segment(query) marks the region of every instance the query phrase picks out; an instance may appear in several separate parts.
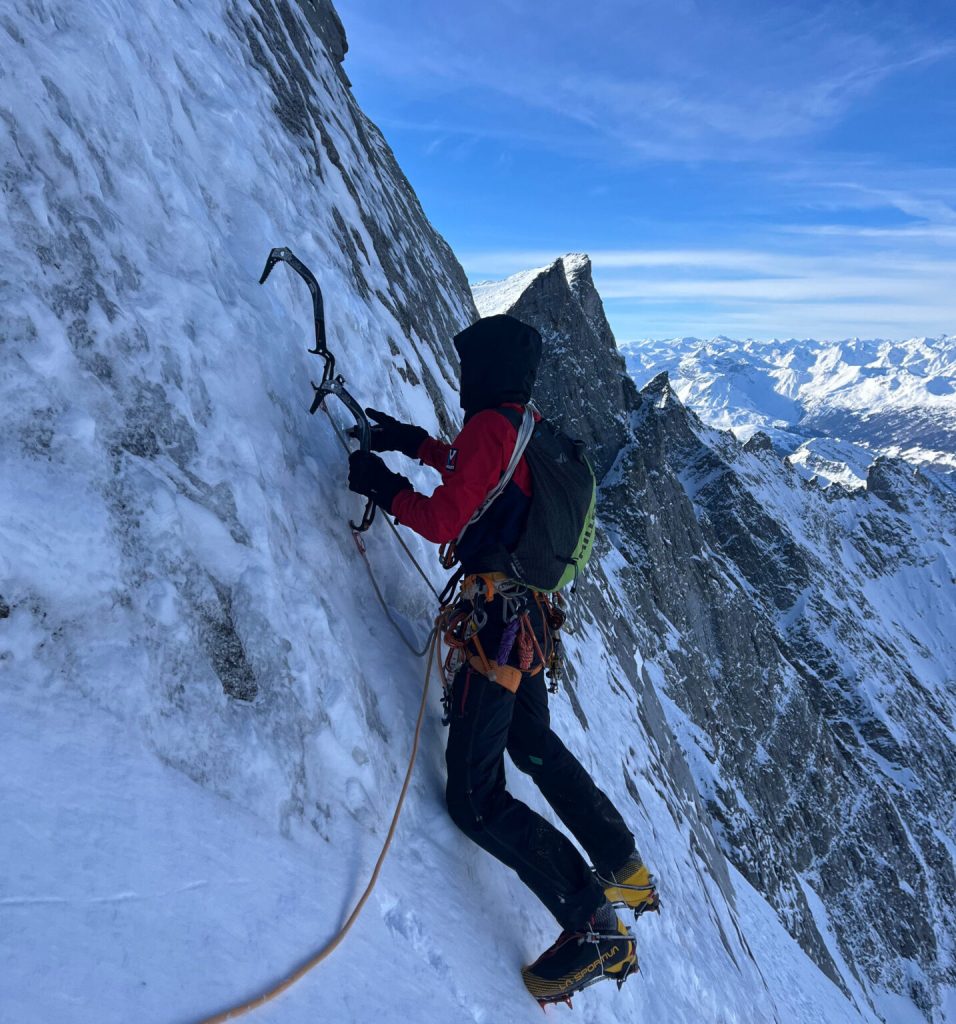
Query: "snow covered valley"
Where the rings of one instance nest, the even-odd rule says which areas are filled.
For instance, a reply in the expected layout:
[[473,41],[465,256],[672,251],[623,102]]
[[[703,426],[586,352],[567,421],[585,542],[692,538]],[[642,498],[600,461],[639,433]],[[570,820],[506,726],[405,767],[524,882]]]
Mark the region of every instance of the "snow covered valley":
[[[316,370],[307,290],[282,266],[261,289],[256,282],[270,247],[287,244],[313,267],[325,293],[330,345],[354,395],[447,437],[459,422],[452,334],[478,315],[463,271],[426,218],[381,135],[356,106],[342,67],[346,39],[327,1],[182,4],[12,0],[0,15],[0,713],[4,783],[0,805],[0,1021],[18,1024],[196,1023],[267,988],[331,938],[355,902],[379,853],[408,759],[424,672],[384,615],[346,523],[362,506],[345,488],[346,460],[327,416],[308,416]],[[956,1022],[954,979],[954,504],[951,492],[884,459],[863,492],[839,499],[807,484],[772,451],[705,426],[661,377],[638,392],[617,352],[584,260],[534,276],[514,296],[518,314],[549,327],[539,403],[587,438],[603,476],[601,545],[575,601],[569,680],[552,702],[556,729],[628,816],[641,850],[660,878],[664,913],[636,924],[642,973],[620,991],[600,984],[575,1000],[575,1022]],[[458,832],[444,809],[441,707],[433,688],[411,791],[380,881],[357,926],[334,956],[250,1021],[540,1021],[518,971],[556,937],[556,925],[520,882]],[[434,613],[434,597],[381,520],[368,535],[368,557],[399,626],[420,644]],[[437,588],[444,580],[431,545],[404,536]],[[512,772],[515,794],[545,810],[529,781]],[[400,465],[424,491],[434,485],[426,468]]]

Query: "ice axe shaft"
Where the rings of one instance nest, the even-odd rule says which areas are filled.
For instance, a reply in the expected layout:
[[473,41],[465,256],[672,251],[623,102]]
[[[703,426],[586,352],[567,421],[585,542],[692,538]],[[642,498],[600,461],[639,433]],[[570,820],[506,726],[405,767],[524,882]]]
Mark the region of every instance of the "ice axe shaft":
[[[312,382],[315,393],[310,411],[314,415],[328,395],[334,395],[346,406],[356,422],[356,435],[362,451],[368,453],[370,449],[371,435],[370,425],[363,408],[346,388],[344,377],[335,374],[335,358],[327,347],[323,297],[317,280],[309,268],[286,246],[271,249],[258,283],[263,285],[278,262],[284,262],[304,280],[312,295],[315,338],[315,347],[307,351],[325,359],[322,380],[318,385]],[[350,521],[351,528],[358,533],[366,531],[374,519],[376,507],[373,500],[369,498],[360,524]]]

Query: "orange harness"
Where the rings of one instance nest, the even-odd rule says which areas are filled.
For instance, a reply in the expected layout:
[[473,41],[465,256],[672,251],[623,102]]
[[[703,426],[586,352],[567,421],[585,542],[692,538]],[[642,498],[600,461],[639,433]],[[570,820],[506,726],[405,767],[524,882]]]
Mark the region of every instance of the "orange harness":
[[441,662],[447,696],[449,700],[452,682],[459,669],[466,663],[476,671],[502,686],[510,692],[516,692],[524,673],[536,674],[545,669],[550,680],[549,689],[555,693],[562,665],[559,631],[565,619],[559,595],[548,595],[533,591],[534,601],[542,618],[545,647],[543,651],[531,622],[530,611],[524,611],[517,615],[517,631],[514,643],[518,653],[517,665],[501,664],[488,656],[480,639],[480,632],[487,618],[479,606],[501,596],[505,601],[510,590],[513,594],[515,585],[503,572],[467,575],[461,580],[460,599],[454,606],[442,610],[437,623],[440,641],[449,649]]

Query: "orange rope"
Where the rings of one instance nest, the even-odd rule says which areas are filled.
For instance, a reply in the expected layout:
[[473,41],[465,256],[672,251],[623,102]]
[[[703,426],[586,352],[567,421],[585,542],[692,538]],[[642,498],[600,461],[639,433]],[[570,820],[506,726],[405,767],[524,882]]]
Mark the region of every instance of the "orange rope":
[[377,883],[385,858],[394,836],[399,818],[410,783],[419,745],[420,736],[426,708],[431,672],[435,651],[439,641],[439,630],[436,624],[430,644],[421,703],[416,724],[409,764],[387,836],[368,884],[351,914],[339,931],[327,945],[269,990],[241,1004],[202,1020],[198,1024],[220,1024],[237,1018],[269,1002],[290,988],[306,974],[323,961],[340,945],[358,917]]

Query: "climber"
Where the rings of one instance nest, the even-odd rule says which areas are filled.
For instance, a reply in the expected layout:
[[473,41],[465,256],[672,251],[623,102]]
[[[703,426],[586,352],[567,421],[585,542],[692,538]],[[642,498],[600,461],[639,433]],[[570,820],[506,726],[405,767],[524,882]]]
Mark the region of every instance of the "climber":
[[[461,532],[502,476],[515,450],[520,420],[530,400],[541,354],[542,339],[535,329],[508,315],[482,318],[453,339],[460,361],[460,400],[465,424],[451,445],[429,437],[425,430],[371,409],[373,452],[396,451],[439,470],[442,482],[429,498],[415,492],[407,478],[391,471],[377,454],[354,452],[350,457],[349,488],[369,498],[404,525],[436,544],[453,542],[463,571],[462,596],[476,635],[450,686],[447,803],[451,817],[467,836],[513,870],[550,910],[564,930],[556,943],[522,972],[528,990],[543,1003],[561,1000],[602,976],[623,982],[636,963],[634,938],[615,912],[615,905],[631,907],[637,914],[659,907],[655,885],[620,814],[551,728],[543,664],[551,637],[541,597],[501,573],[500,552],[512,549],[521,535],[531,498],[533,480],[523,457],[503,491],[478,520]],[[506,791],[503,753],[507,751],[516,768],[530,775],[554,811],[592,859],[593,871],[566,835]]]

